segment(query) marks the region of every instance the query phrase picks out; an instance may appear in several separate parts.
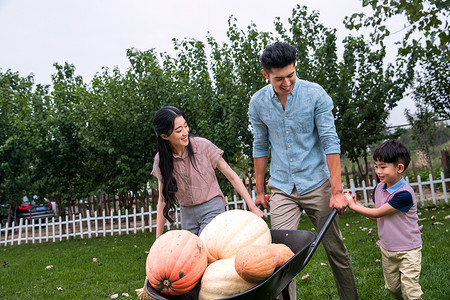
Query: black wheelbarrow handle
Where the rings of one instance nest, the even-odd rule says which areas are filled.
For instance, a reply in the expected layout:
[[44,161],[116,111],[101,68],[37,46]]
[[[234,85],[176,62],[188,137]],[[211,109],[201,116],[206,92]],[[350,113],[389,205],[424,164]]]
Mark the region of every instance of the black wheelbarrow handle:
[[317,250],[318,246],[323,238],[323,237],[333,221],[334,218],[338,212],[337,208],[333,208],[332,211],[328,217],[313,243],[311,244],[310,249],[306,257],[302,268],[304,268],[308,263],[312,257],[315,251]]
[[[317,249],[324,235],[330,226],[334,218],[338,212],[337,208],[333,208],[331,212],[323,226],[319,232],[316,238],[312,244],[311,243],[310,249],[304,262],[302,268],[303,269],[308,263]],[[261,204],[257,204],[259,205],[257,206],[260,210],[264,210],[264,208]]]

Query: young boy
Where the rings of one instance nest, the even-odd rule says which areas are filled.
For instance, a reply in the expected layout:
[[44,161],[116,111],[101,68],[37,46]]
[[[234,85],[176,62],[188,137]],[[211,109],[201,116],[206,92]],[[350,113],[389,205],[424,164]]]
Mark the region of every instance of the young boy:
[[373,156],[375,163],[376,173],[381,182],[374,189],[373,198],[376,207],[372,208],[365,207],[357,202],[355,197],[348,193],[345,194],[350,203],[349,208],[377,222],[380,241],[377,242],[382,254],[382,265],[386,289],[392,294],[395,299],[421,299],[422,291],[418,281],[421,269],[421,256],[422,240],[418,224],[417,203],[413,189],[402,177],[402,173],[406,170],[410,161],[410,152],[406,146],[397,140],[389,140],[376,147]]

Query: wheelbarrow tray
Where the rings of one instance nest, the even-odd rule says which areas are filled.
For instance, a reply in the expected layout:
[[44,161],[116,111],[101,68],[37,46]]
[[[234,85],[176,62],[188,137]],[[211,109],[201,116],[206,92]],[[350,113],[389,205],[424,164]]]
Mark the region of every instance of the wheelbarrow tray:
[[[285,244],[294,252],[294,256],[282,266],[276,269],[274,273],[268,278],[256,286],[242,293],[221,299],[275,299],[291,281],[304,267],[306,258],[311,245],[316,240],[316,236],[313,232],[302,230],[285,230],[271,229],[272,242]],[[152,298],[164,300],[166,299],[177,300],[197,300],[200,287],[200,283],[192,290],[185,294],[178,296],[171,296],[163,294],[153,288],[149,283],[147,278],[145,285],[145,290]]]

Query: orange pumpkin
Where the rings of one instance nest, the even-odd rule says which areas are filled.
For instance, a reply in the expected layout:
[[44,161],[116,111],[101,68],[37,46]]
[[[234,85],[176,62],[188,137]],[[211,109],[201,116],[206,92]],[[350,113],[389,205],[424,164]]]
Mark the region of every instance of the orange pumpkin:
[[252,283],[257,283],[262,281],[272,275],[276,267],[279,260],[272,250],[268,246],[258,245],[249,245],[244,247],[236,254],[235,261],[235,269],[238,274],[245,280]]
[[162,293],[169,295],[178,295],[186,293],[195,287],[200,280],[207,266],[207,253],[203,243],[197,235],[185,230],[173,230],[167,232],[159,237],[152,246],[149,252],[146,263],[146,274],[151,285]]
[[278,259],[277,267],[280,267],[286,263],[290,258],[294,256],[294,254],[292,250],[286,245],[281,243],[272,243],[268,245],[270,249],[274,252],[274,254]]

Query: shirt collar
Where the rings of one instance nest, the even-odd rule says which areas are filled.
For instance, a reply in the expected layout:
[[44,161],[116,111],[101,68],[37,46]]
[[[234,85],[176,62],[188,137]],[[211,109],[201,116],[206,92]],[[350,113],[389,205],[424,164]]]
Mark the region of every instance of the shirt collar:
[[176,159],[184,159],[186,158],[188,154],[187,147],[186,147],[182,154],[183,155],[179,155],[175,153],[173,153],[173,158]]
[[390,194],[392,194],[398,190],[405,185],[406,182],[403,177],[400,180],[392,186],[387,189],[385,189],[385,183],[382,188],[383,191],[387,191]]

